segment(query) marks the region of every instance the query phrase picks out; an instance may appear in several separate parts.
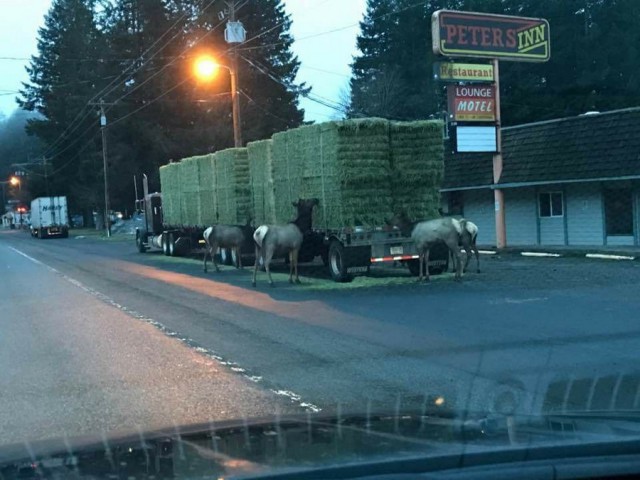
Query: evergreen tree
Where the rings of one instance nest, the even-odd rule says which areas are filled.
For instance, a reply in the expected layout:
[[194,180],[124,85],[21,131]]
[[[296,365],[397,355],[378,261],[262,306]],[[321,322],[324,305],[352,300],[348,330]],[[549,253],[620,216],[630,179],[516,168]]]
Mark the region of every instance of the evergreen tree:
[[[503,125],[509,125],[579,114],[589,110],[608,110],[640,105],[640,51],[636,46],[640,44],[640,3],[633,0],[456,0],[426,1],[423,8],[408,0],[369,0],[358,41],[359,54],[352,65],[350,116],[373,115],[394,118],[425,118],[446,108],[444,88],[431,80],[433,61],[443,61],[432,54],[430,18],[433,12],[442,8],[544,18],[549,19],[551,35],[551,61],[544,63],[500,61],[500,74]],[[475,61],[470,59],[456,61]]]
[[[103,38],[94,20],[94,0],[55,0],[45,18],[45,24],[39,31],[38,52],[27,69],[30,82],[25,84],[18,102],[23,109],[40,113],[41,117],[31,120],[28,125],[28,131],[41,139],[45,146],[44,154],[48,163],[48,190],[52,193],[70,196],[72,207],[80,205],[97,205],[98,198],[95,194],[101,172],[92,160],[100,153],[98,118],[88,103],[105,84],[103,57],[104,47]],[[91,193],[84,197],[78,189],[82,185]]]

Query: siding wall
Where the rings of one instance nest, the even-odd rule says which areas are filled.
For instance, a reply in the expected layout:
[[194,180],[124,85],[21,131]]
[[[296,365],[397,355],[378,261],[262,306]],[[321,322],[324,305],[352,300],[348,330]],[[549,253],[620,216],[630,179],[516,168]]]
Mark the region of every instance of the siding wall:
[[526,188],[519,188],[515,189],[504,189],[507,244],[508,246],[531,245],[537,244],[537,213],[536,194],[534,189]]
[[586,245],[599,246],[603,245],[603,236],[604,228],[601,193],[600,188],[596,183],[582,185],[568,185],[565,190],[567,211],[568,237],[568,241],[569,245]]
[[480,190],[470,190],[464,191],[463,203],[464,207],[464,217],[475,223],[478,227],[479,232],[477,241],[478,245],[495,246],[496,242],[495,235],[495,224],[494,195],[493,191],[489,189],[484,189]]

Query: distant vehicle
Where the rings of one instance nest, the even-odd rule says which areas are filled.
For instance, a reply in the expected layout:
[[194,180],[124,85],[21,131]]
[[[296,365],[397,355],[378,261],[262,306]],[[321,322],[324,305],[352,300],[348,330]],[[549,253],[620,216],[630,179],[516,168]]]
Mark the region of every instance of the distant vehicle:
[[67,200],[65,196],[55,196],[51,197],[42,197],[34,199],[31,203],[31,235],[40,239],[52,236],[67,238],[69,229],[69,219],[67,205]]

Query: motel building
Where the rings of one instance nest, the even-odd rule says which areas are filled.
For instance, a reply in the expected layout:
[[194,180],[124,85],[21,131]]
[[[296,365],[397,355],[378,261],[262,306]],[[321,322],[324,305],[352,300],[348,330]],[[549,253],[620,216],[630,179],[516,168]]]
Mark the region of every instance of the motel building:
[[475,222],[479,228],[478,245],[496,246],[494,202],[494,187],[504,190],[507,246],[640,246],[640,107],[601,113],[589,113],[579,116],[502,128],[503,172],[498,184],[493,184],[492,155],[484,153],[452,153],[448,147],[445,156],[445,175],[442,190],[443,210],[450,215],[463,216]]

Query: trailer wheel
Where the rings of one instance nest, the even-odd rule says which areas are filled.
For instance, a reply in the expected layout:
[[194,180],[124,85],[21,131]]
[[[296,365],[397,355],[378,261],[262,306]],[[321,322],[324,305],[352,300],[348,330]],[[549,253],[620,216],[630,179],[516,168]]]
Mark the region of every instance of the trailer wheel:
[[175,233],[171,232],[168,235],[168,255],[172,257],[177,255],[176,249],[175,246],[175,239],[174,234]]
[[345,259],[346,252],[344,246],[338,241],[334,239],[329,248],[329,267],[331,275],[334,281],[341,283],[350,282],[353,280],[353,276],[347,273],[347,269]]
[[143,236],[140,231],[136,231],[136,245],[139,252],[140,253],[145,253],[146,251],[146,247],[144,243]]

